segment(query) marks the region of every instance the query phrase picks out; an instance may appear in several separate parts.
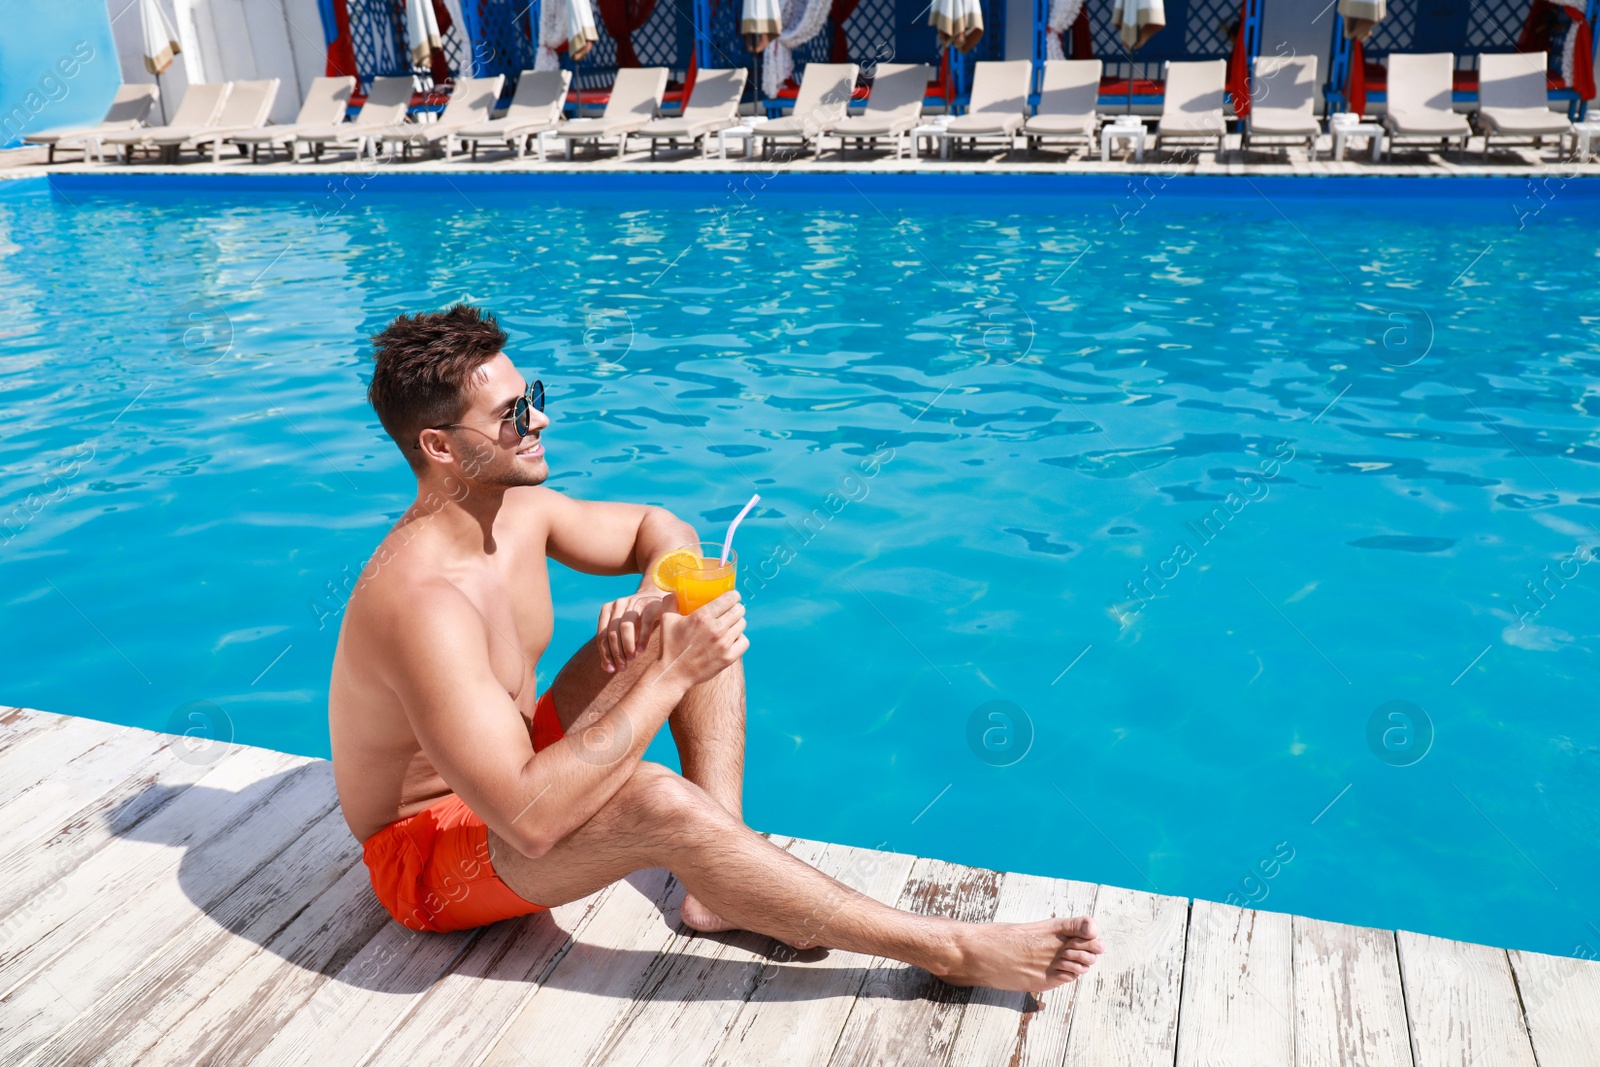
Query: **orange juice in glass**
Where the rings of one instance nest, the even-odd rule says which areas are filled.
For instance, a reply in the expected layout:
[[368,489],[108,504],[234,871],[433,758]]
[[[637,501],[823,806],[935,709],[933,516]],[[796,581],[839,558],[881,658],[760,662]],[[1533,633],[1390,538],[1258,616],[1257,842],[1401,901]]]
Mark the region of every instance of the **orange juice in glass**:
[[731,550],[725,563],[719,560],[723,546],[715,543],[701,543],[678,550],[683,554],[673,576],[673,590],[676,594],[679,614],[688,614],[735,587],[736,577],[737,553]]

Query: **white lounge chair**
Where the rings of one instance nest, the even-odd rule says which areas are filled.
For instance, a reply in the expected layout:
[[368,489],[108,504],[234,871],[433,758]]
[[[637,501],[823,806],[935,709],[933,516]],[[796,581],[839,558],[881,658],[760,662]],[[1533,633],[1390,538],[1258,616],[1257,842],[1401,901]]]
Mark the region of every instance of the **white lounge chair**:
[[1243,123],[1242,146],[1247,151],[1253,143],[1266,138],[1305,143],[1308,153],[1314,151],[1321,130],[1314,111],[1317,97],[1317,56],[1258,56],[1255,60],[1250,112]]
[[411,147],[443,150],[447,159],[453,155],[455,134],[465,128],[488,120],[504,86],[504,74],[490,77],[466,78],[457,79],[442,113],[433,121],[394,124],[370,134],[374,153],[393,144],[401,145],[402,158],[408,158]]
[[1565,137],[1573,133],[1573,125],[1564,115],[1550,110],[1546,76],[1548,53],[1487,53],[1479,55],[1479,102],[1477,122],[1484,135],[1484,159],[1489,157],[1491,138],[1529,140],[1538,148],[1546,136],[1555,136],[1564,148]]
[[1453,77],[1455,57],[1450,53],[1403,54],[1390,53],[1387,64],[1386,110],[1382,123],[1388,132],[1386,158],[1391,158],[1396,142],[1438,142],[1443,148],[1453,141],[1460,141],[1460,149],[1464,152],[1472,131],[1465,117],[1452,109]]
[[176,135],[179,143],[193,135],[214,127],[235,84],[230,83],[191,83],[167,125],[144,127],[109,133],[100,138],[102,144],[116,147],[125,162],[131,162],[136,148],[155,148],[154,137],[161,136],[168,142]]
[[399,122],[404,116],[413,93],[413,77],[405,76],[376,76],[354,121],[332,123],[326,126],[301,130],[294,135],[292,146],[294,162],[300,162],[303,148],[311,147],[314,158],[320,158],[326,148],[354,148],[359,156],[365,149],[368,137],[378,130]]
[[260,147],[268,147],[270,158],[275,159],[278,148],[286,148],[302,132],[322,128],[342,120],[358,81],[354,76],[314,77],[293,124],[269,125],[227,136],[224,140],[249,148],[251,161],[257,162]]
[[[561,70],[542,71],[526,70],[520,73],[518,83],[506,114],[500,118],[469,125],[458,131],[455,139],[471,148],[472,158],[476,159],[478,144],[499,142],[514,150],[519,158],[523,157],[530,142],[538,135],[556,129],[560,122],[572,75],[571,71]],[[543,139],[540,138],[540,158],[543,159]]]
[[103,135],[142,127],[159,94],[158,87],[153,84],[124,84],[119,86],[104,119],[95,126],[47,130],[25,136],[24,143],[47,146],[47,163],[53,163],[58,148],[80,148],[86,157],[91,148],[97,148]]
[[1199,143],[1202,147],[1213,143],[1219,158],[1223,149],[1226,135],[1226,123],[1223,112],[1227,61],[1219,59],[1207,61],[1169,61],[1166,65],[1163,105],[1156,132],[1156,146],[1165,150],[1171,142]]
[[629,134],[640,130],[655,118],[666,89],[668,70],[663,67],[623,68],[618,70],[605,108],[600,116],[575,119],[566,123],[557,130],[556,136],[563,141],[565,156],[568,160],[573,158],[574,146],[579,143],[591,143],[597,148],[604,139],[616,138],[618,157],[624,152]]
[[1029,60],[980,61],[975,64],[972,89],[966,114],[950,119],[943,134],[944,146],[964,143],[975,149],[979,139],[998,138],[1008,151],[1015,146],[1015,137],[1028,118],[1028,99],[1031,89],[1033,65]]
[[846,118],[859,71],[857,64],[808,63],[804,70],[790,115],[774,119],[753,127],[751,152],[769,153],[772,145],[795,139],[801,154],[812,141],[820,157],[822,133]]
[[1098,124],[1097,108],[1099,88],[1103,67],[1100,59],[1052,60],[1045,62],[1039,102],[1034,115],[1025,121],[1022,130],[1030,154],[1047,141],[1083,142],[1086,148],[1093,146]]
[[183,148],[193,148],[202,153],[209,145],[213,164],[219,162],[222,145],[228,135],[251,131],[265,124],[280,86],[280,79],[273,78],[260,80],[244,80],[232,82],[226,101],[212,126],[185,134],[179,130],[153,133],[148,141],[167,152],[171,162],[176,162]]
[[651,159],[655,158],[658,144],[663,141],[675,149],[679,140],[689,140],[693,149],[699,150],[708,135],[740,124],[739,105],[748,75],[746,68],[727,69],[699,70],[690,95],[680,116],[654,119],[639,130],[636,135],[650,139]]
[[879,138],[893,138],[897,159],[905,154],[909,132],[920,123],[923,104],[928,85],[934,74],[933,68],[925,64],[885,64],[878,65],[865,112],[859,116],[845,116],[825,132],[840,139],[839,151],[842,156],[849,141],[855,139],[858,149],[864,140],[874,147]]

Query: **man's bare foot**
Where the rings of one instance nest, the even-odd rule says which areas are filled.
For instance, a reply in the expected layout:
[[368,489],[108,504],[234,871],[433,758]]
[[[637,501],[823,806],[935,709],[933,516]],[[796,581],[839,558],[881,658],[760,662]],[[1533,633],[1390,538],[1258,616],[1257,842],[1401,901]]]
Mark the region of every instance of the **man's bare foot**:
[[684,924],[699,932],[710,933],[733,930],[738,927],[719,916],[691,894],[686,894],[682,903],[680,917]]
[[951,985],[986,987],[1001,990],[1039,993],[1075,980],[1087,972],[1105,948],[1098,935],[1098,926],[1092,917],[1054,919],[1030,923],[963,924],[957,927],[956,941],[958,964],[941,978]]

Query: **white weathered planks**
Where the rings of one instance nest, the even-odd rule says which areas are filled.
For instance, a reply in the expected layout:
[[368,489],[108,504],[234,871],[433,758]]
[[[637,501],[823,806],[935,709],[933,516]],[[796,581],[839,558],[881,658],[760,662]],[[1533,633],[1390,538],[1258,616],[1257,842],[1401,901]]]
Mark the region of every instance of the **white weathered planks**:
[[[632,1004],[591,1056],[589,1063],[606,1067],[646,1067],[659,1062],[705,1064],[727,1032],[780,943],[771,938],[747,932],[687,937],[672,954],[660,958],[647,975]],[[809,865],[820,860],[825,847],[821,843],[780,838],[772,841]]]
[[1208,980],[1183,983],[1180,1016],[1185,1022],[1178,1032],[1177,1067],[1277,1067],[1293,1062],[1292,921],[1288,914],[1255,911],[1197,899],[1191,907],[1184,965]]
[[1406,995],[1415,1067],[1459,1067],[1466,1064],[1493,1064],[1497,1067],[1537,1067],[1505,950],[1402,931],[1397,934],[1398,952]]
[[1184,898],[1161,896],[1103,885],[1097,895],[1094,912],[1108,950],[1085,978],[1076,996],[1076,1010],[1068,1041],[1068,1064],[1152,1064],[1173,1062],[1175,1054],[1188,906]]
[[546,914],[494,924],[467,950],[451,969],[429,988],[400,1024],[387,1034],[364,1067],[413,1067],[420,1063],[476,1063],[494,1045],[501,1033],[536,990],[549,968],[569,949],[614,890],[613,885],[579,901],[556,907]]
[[683,887],[663,869],[638,872],[617,885],[587,926],[584,940],[572,946],[525,1004],[484,1060],[485,1065],[583,1064],[627,1009],[660,954],[673,949],[682,938],[665,919],[681,905]]
[[[857,953],[834,950],[794,953],[781,951],[761,972],[755,989],[731,1025],[712,1062],[721,1067],[817,1067],[828,1062],[873,958]],[[818,868],[853,889],[880,901],[898,900],[913,867],[914,857],[829,844]]]
[[1509,958],[1517,980],[1526,1019],[1539,1067],[1591,1067],[1600,1062],[1600,961],[1511,951]]
[[[1079,985],[1076,981],[1046,992],[1040,1005],[1028,994],[975,989],[964,1012],[949,1061],[950,1067],[987,1067],[996,1063],[1014,1067],[1058,1067],[1064,1060]],[[1094,884],[1007,873],[1002,880],[994,922],[1017,922],[1091,915],[1099,886]]]
[[[945,984],[926,971],[881,957],[869,969],[830,1060],[832,1064],[921,1065],[946,1061],[971,991]],[[999,873],[920,858],[914,865],[896,907],[924,915],[935,915],[971,922],[989,921],[997,904]]]
[[[294,843],[308,828],[330,812],[328,789],[294,788],[308,779],[332,776],[324,762],[258,781],[258,790],[223,794],[225,798],[245,806],[231,818],[219,818],[214,835],[186,849],[149,848],[131,883],[142,887],[135,892],[113,880],[91,902],[92,926],[79,918],[56,927],[38,943],[56,948],[63,956],[48,963],[49,981],[23,981],[0,1002],[7,1025],[0,1034],[0,1061],[11,1062],[60,1029],[147,961],[152,950],[193,923],[207,923],[209,915],[223,913],[223,900],[256,869]],[[133,844],[120,841],[101,851],[80,873],[131,848]],[[92,934],[97,948],[91,953],[70,951],[72,943]]]
[[780,839],[791,851],[866,894],[942,915],[1018,922],[1093,910],[1110,950],[1084,981],[1050,992],[1037,1012],[1023,995],[952,989],[914,968],[840,952],[795,953],[754,935],[684,936],[675,923],[682,890],[665,871],[648,871],[552,913],[457,935],[415,934],[392,922],[373,898],[364,865],[337,808],[327,763],[239,746],[206,767],[177,761],[165,736],[21,709],[0,710],[0,904],[0,1005],[0,1061],[26,1063],[239,1064],[345,1062],[370,1067],[405,1064],[763,1065],[945,1062],[952,1067],[1075,1063],[1294,1064],[1298,1067],[1595,1066],[1600,1045],[1600,964],[1238,909],[1093,885],[992,872],[815,842]]
[[1295,1067],[1334,1067],[1345,1064],[1359,1064],[1363,1067],[1411,1067],[1412,1059],[1394,933],[1298,917],[1294,918]]

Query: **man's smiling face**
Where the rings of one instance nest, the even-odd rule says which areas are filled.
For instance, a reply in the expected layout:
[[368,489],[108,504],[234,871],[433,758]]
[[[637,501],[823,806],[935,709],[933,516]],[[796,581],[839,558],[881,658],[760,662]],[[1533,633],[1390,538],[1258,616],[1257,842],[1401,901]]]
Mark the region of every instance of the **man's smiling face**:
[[528,434],[517,436],[514,415],[518,400],[524,396],[529,385],[503,352],[484,363],[474,375],[468,388],[468,408],[450,432],[459,449],[461,467],[470,479],[481,484],[508,487],[543,484],[549,474],[541,434],[551,421],[540,411],[528,410]]

